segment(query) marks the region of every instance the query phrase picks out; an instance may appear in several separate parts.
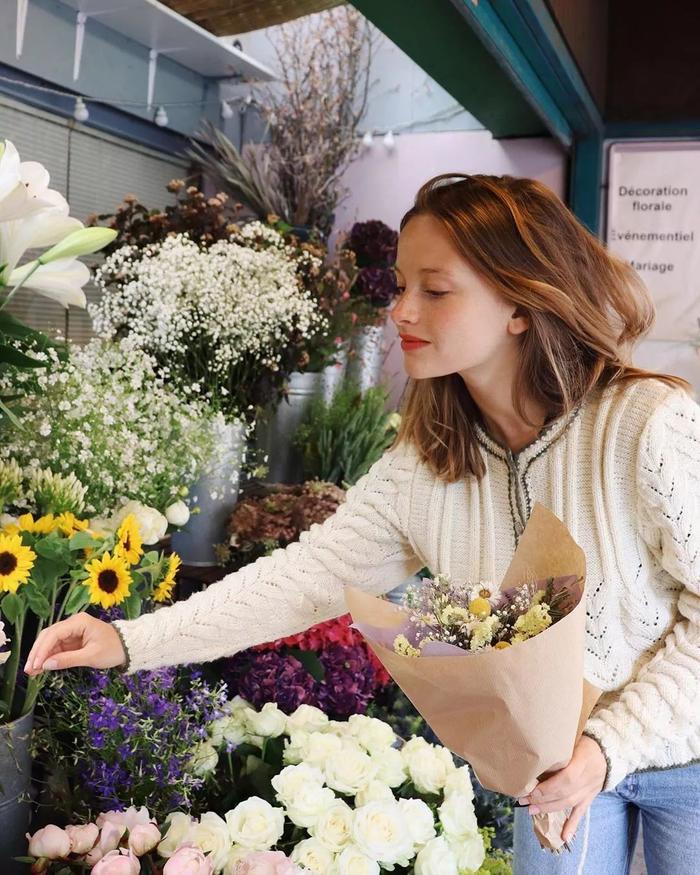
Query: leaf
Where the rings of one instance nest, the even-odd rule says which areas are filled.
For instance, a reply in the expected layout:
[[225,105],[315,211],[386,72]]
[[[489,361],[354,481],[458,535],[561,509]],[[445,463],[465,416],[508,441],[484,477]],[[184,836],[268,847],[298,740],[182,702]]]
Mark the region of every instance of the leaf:
[[37,554],[51,560],[60,560],[68,564],[72,564],[72,558],[70,555],[70,549],[66,540],[58,536],[55,532],[35,542],[34,549]]
[[11,346],[0,343],[0,362],[16,366],[22,368],[26,368],[47,367],[48,362],[35,359],[30,357]]
[[289,648],[288,653],[296,658],[312,676],[316,681],[323,681],[325,677],[325,668],[315,652],[311,651],[303,650],[296,648]]
[[22,610],[23,605],[21,600],[15,593],[7,593],[0,603],[0,609],[9,622],[13,625],[16,623],[17,618]]
[[93,548],[100,545],[100,541],[94,538],[89,532],[82,531],[75,534],[69,539],[68,544],[70,551],[80,550],[88,548]]
[[140,594],[133,592],[124,600],[123,604],[127,619],[135,619],[139,617],[141,613],[142,600]]
[[40,556],[38,556],[31,570],[30,578],[33,584],[42,592],[46,595],[50,593],[56,580],[68,571],[68,567],[63,563]]
[[82,610],[90,601],[90,592],[87,586],[82,585],[78,585],[71,593],[67,601],[64,611],[66,616],[70,616]]
[[51,607],[47,598],[38,588],[30,584],[24,590],[27,602],[31,610],[42,619],[48,619],[51,613]]

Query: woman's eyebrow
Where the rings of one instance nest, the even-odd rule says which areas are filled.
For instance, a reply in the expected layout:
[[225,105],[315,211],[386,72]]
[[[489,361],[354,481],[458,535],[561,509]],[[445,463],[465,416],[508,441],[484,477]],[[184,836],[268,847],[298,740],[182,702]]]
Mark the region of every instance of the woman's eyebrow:
[[[449,272],[441,268],[424,267],[419,269],[419,273],[428,274],[442,274],[449,277],[452,275]],[[401,273],[400,269],[398,265],[394,265],[394,270],[399,273]]]

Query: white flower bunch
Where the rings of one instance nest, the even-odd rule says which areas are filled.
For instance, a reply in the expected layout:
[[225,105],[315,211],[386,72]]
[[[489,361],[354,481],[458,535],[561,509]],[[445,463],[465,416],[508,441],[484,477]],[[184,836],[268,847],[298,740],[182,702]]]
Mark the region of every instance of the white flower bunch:
[[242,228],[230,238],[203,249],[186,235],[175,235],[144,249],[126,245],[111,255],[97,272],[96,281],[103,291],[102,300],[88,308],[96,331],[102,337],[128,336],[132,345],[155,356],[165,377],[181,388],[197,381],[201,392],[213,405],[227,413],[241,413],[269,398],[256,398],[256,384],[282,378],[297,362],[289,360],[290,349],[305,337],[320,332],[326,321],[309,290],[302,287],[301,275],[320,271],[320,261],[309,253],[287,246],[279,233],[257,221]]
[[48,468],[33,468],[29,470],[28,496],[40,515],[52,513],[57,514],[68,512],[78,515],[82,512],[85,506],[85,500],[86,488],[73,473],[63,474],[55,472]]
[[[45,493],[49,486],[56,492],[59,481],[49,475],[61,475],[64,492],[70,482],[76,497],[79,483],[85,487],[82,512],[105,517],[132,498],[163,512],[184,495],[209,463],[215,448],[210,407],[193,391],[186,402],[159,376],[154,360],[143,351],[126,345],[95,340],[82,349],[73,349],[68,361],[60,361],[53,349],[34,355],[50,359],[51,368],[15,372],[7,371],[0,375],[0,394],[14,386],[29,390],[24,404],[22,429],[8,425],[0,451],[1,479],[10,491],[13,478],[11,463],[22,469],[24,477]],[[31,489],[14,503],[19,507],[30,508],[35,498]]]
[[238,696],[223,706],[225,714],[209,725],[209,738],[198,744],[192,756],[201,776],[216,770],[220,746],[230,750],[242,744],[261,748],[273,738],[284,740],[283,768],[271,779],[276,805],[257,797],[248,798],[222,816],[209,811],[198,821],[176,812],[170,816],[170,828],[157,850],[163,856],[171,856],[182,843],[191,842],[211,856],[215,873],[233,874],[236,863],[252,852],[271,850],[281,839],[288,821],[301,835],[289,856],[298,867],[318,875],[379,875],[380,871],[411,866],[416,875],[465,875],[479,870],[486,854],[473,807],[473,790],[468,766],[457,768],[448,749],[415,736],[400,748],[389,724],[364,715],[352,715],[348,721],[334,721],[314,706],[302,705],[288,717],[272,702],[258,711]]

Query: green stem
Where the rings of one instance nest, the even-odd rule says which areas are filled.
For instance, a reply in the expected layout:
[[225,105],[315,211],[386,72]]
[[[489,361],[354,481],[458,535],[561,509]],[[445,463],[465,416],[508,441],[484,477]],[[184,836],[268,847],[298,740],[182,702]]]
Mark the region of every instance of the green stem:
[[13,703],[21,646],[21,642],[24,624],[25,614],[23,610],[18,616],[15,625],[15,632],[11,650],[11,654],[8,660],[5,664],[5,671],[2,697],[7,707],[7,721],[9,722],[13,719],[12,712]]
[[41,265],[39,261],[37,261],[36,265],[32,268],[20,282],[12,289],[4,300],[0,305],[0,310],[4,309],[18,290],[20,289],[29,278]]

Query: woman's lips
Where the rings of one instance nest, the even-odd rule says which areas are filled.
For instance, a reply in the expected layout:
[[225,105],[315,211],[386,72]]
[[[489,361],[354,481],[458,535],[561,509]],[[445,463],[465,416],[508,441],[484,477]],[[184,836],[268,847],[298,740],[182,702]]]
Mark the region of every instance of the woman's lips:
[[429,345],[429,342],[421,339],[406,335],[401,335],[401,346],[402,350],[407,351],[416,350]]

